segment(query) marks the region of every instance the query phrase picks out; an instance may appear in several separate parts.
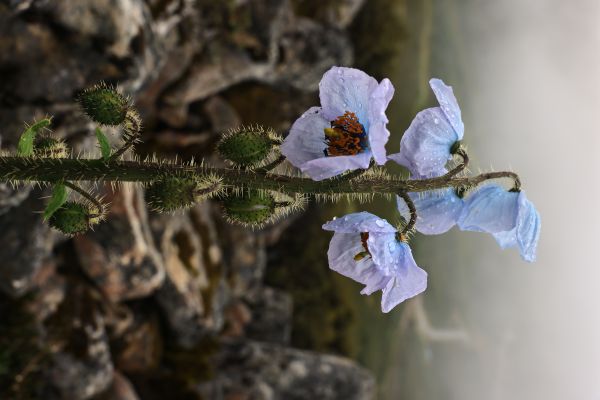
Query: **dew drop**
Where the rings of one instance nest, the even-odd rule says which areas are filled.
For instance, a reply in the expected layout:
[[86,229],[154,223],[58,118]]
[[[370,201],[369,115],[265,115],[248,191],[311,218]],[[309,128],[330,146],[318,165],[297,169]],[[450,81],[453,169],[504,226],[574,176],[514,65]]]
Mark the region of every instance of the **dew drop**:
[[377,226],[382,227],[386,226],[385,225],[384,221],[380,220],[376,220],[375,222]]

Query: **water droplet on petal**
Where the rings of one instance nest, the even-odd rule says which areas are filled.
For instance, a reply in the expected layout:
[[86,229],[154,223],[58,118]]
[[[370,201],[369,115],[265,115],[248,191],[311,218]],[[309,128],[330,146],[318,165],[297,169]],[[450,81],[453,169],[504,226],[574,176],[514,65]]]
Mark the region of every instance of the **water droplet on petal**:
[[375,222],[377,226],[382,227],[386,226],[385,225],[385,222],[382,220],[376,220]]

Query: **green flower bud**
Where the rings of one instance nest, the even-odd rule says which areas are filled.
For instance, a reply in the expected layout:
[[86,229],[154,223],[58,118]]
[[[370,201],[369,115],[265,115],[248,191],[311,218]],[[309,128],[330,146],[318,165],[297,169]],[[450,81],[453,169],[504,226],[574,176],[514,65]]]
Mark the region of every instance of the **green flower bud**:
[[267,192],[252,190],[246,190],[241,193],[229,193],[223,201],[224,211],[226,216],[231,222],[238,223],[245,226],[255,226],[259,227],[269,222],[274,215],[276,206],[276,202],[273,196]]
[[34,143],[34,155],[41,158],[64,158],[68,157],[68,149],[66,144],[63,140],[51,137],[41,137]]
[[50,226],[68,235],[74,235],[86,232],[91,226],[97,224],[99,221],[99,216],[91,210],[91,209],[88,205],[75,202],[65,202],[59,209],[55,211],[49,219]]
[[101,83],[83,91],[77,98],[78,101],[86,114],[94,121],[104,125],[115,126],[122,124],[125,120],[129,106],[129,100],[113,87],[109,86],[104,83]]
[[256,127],[243,127],[229,132],[225,134],[217,145],[217,149],[221,156],[238,167],[251,168],[260,166],[269,156],[276,141],[276,134],[271,130],[267,130],[258,126]]
[[169,212],[188,207],[199,201],[216,194],[221,188],[220,179],[213,177],[205,177],[199,180],[186,177],[170,177],[163,180],[153,182],[146,187],[145,196],[146,201],[149,207],[154,210],[160,212]]

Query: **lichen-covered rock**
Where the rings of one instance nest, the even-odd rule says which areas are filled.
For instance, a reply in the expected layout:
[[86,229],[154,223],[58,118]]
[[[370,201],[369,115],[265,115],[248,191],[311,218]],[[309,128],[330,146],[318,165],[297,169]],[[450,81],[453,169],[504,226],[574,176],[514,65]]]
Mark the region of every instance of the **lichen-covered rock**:
[[292,300],[291,295],[282,291],[267,287],[265,287],[255,293],[247,296],[247,302],[251,311],[251,318],[245,329],[246,337],[256,340],[282,344],[289,344],[291,339],[292,319]]
[[220,330],[223,324],[223,307],[228,298],[228,290],[223,280],[224,276],[220,274],[212,276],[206,266],[210,261],[210,245],[206,245],[206,238],[201,237],[196,228],[185,214],[175,217],[153,214],[151,220],[151,226],[157,243],[164,259],[166,275],[163,284],[156,293],[156,299],[176,340],[181,346],[189,348],[198,343],[204,336],[214,334]]
[[13,207],[7,212],[0,216],[0,257],[2,261],[0,268],[0,290],[6,294],[13,297],[19,296],[27,292],[33,287],[36,275],[46,260],[51,256],[53,247],[59,237],[42,220],[41,214],[33,212],[44,208],[44,204],[41,199],[42,191],[38,190],[33,190],[30,195],[17,206]]
[[80,263],[84,271],[104,293],[108,298],[115,302],[148,296],[161,285],[165,275],[162,258],[155,247],[148,225],[145,205],[141,189],[128,186],[123,186],[118,194],[113,199],[107,220],[99,224],[94,231],[75,237],[74,242]]
[[105,322],[100,309],[100,300],[92,291],[80,284],[73,284],[67,294],[68,300],[64,301],[58,311],[47,321],[49,340],[51,341],[52,363],[46,373],[52,386],[56,388],[62,399],[79,400],[86,400],[106,390],[112,382],[114,367],[112,363],[108,337]]
[[214,381],[199,386],[199,392],[206,398],[234,398],[258,400],[306,400],[310,399],[329,400],[370,400],[375,398],[375,383],[372,375],[364,369],[348,359],[330,355],[326,355],[284,347],[275,344],[248,341],[224,344],[219,359],[219,373]]

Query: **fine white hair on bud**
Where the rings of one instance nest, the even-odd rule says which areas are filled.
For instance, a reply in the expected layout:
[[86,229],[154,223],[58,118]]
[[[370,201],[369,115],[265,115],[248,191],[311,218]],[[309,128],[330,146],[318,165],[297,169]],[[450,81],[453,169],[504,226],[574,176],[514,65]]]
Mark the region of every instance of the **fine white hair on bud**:
[[229,131],[224,134],[218,144],[217,149],[220,155],[234,166],[241,168],[257,168],[266,164],[269,160],[271,154],[274,147],[281,143],[281,138],[270,128],[266,129],[258,125],[253,126],[243,126]]
[[81,106],[84,112],[94,121],[103,125],[112,126],[116,126],[120,125],[125,121],[130,105],[130,100],[122,94],[114,87],[103,82],[81,92],[76,99]]

